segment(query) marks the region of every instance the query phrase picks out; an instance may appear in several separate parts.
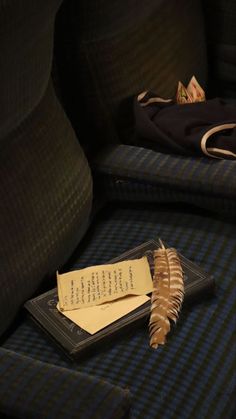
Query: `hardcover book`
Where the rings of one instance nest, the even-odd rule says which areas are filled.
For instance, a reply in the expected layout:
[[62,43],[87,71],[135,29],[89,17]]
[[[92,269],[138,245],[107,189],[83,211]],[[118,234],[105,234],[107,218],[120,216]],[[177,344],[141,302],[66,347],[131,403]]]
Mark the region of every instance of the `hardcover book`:
[[[57,287],[26,302],[25,306],[34,322],[54,341],[54,343],[62,349],[66,355],[75,360],[86,353],[90,350],[102,345],[121,334],[126,333],[128,329],[133,328],[142,322],[146,321],[150,314],[150,301],[147,302],[113,323],[92,335],[82,329],[62,314],[57,310],[58,296]],[[184,305],[191,303],[214,293],[215,284],[214,278],[203,271],[199,266],[187,259],[179,253],[179,256],[184,274],[184,284],[185,290]],[[152,251],[160,246],[156,240],[150,240],[133,249],[132,249],[109,261],[109,263],[113,263],[130,259],[136,259],[146,255],[149,261],[151,272],[153,269]]]

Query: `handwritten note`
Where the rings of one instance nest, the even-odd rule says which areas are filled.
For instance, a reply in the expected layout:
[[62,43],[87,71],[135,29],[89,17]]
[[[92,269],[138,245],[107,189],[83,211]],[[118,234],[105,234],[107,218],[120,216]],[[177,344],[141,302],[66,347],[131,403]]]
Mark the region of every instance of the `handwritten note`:
[[[68,311],[63,311],[62,314],[68,318],[84,330],[91,334],[93,334],[97,332],[115,321],[129,313],[145,303],[151,299],[145,295],[140,296],[131,296],[125,297],[121,299],[95,306]],[[59,305],[58,303],[57,307],[60,312]]]
[[153,284],[148,261],[145,256],[139,259],[124,261],[112,264],[93,266],[79,270],[66,273],[61,275],[57,274],[58,293],[59,301],[59,307],[61,311],[71,310],[93,306],[118,299],[127,295],[144,295],[150,293],[153,289]]

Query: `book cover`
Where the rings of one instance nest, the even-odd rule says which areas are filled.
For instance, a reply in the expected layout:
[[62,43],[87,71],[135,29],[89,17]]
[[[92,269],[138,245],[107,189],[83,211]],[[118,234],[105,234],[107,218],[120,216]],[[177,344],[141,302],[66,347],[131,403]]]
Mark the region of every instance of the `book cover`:
[[[113,323],[96,333],[91,335],[82,329],[59,312],[56,307],[58,300],[57,287],[26,302],[25,307],[34,321],[54,342],[66,355],[75,360],[89,351],[101,345],[105,345],[107,342],[128,330],[147,320],[150,313],[150,301],[149,301]],[[183,255],[179,254],[184,274],[184,280],[185,292],[184,305],[193,302],[213,293],[215,287],[214,278],[203,271],[199,266],[185,258]],[[113,263],[124,260],[131,259],[135,259],[147,255],[152,270],[153,268],[152,251],[160,246],[156,240],[150,240],[133,249],[126,252],[108,262]]]

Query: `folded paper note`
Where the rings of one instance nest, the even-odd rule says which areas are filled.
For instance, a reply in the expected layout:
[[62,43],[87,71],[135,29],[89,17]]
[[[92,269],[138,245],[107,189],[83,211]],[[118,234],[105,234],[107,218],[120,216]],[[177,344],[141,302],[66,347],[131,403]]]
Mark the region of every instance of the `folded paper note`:
[[[81,308],[76,310],[64,311],[61,313],[84,330],[91,334],[95,333],[139,307],[151,299],[145,295],[140,295],[138,296],[127,296],[117,300],[95,306],[85,308]],[[59,305],[58,303],[57,307],[60,312]]]
[[206,100],[205,93],[195,77],[196,76],[193,76],[190,81],[187,87],[187,91],[190,96],[191,96],[192,100],[192,102],[202,102]]
[[190,81],[187,87],[187,89],[179,80],[176,96],[176,102],[179,104],[202,102],[206,100],[205,93],[195,77],[196,76],[193,76]]
[[66,273],[61,275],[57,273],[58,294],[60,311],[71,310],[93,306],[118,299],[128,295],[144,295],[152,292],[153,288],[152,278],[148,261],[145,256],[139,259],[124,261],[112,264],[94,266]]

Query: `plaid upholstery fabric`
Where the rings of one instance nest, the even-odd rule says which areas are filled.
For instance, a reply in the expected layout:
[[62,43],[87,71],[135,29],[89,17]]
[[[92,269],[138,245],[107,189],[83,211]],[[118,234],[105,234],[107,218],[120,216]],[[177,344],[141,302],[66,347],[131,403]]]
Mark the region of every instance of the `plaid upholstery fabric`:
[[[118,419],[123,418],[129,407],[129,390],[123,390],[104,381],[104,380],[64,368],[43,363],[7,350],[0,349],[0,412],[16,418],[28,419],[41,418],[45,419],[60,418],[77,418],[86,419],[100,417],[105,419],[110,417]],[[98,409],[101,416],[97,416]]]
[[149,347],[147,326],[140,327],[129,334],[113,341],[108,345],[74,365],[65,359],[28,320],[23,321],[3,343],[4,348],[28,355],[42,361],[66,367],[104,379],[116,385],[130,389],[132,396],[132,405],[130,417],[134,419],[139,418],[187,419],[191,418],[232,419],[236,413],[234,401],[235,383],[235,324],[236,226],[227,219],[215,216],[210,213],[201,213],[186,206],[160,206],[131,204],[124,207],[109,207],[100,214],[74,255],[71,267],[75,268],[104,262],[126,250],[152,238],[160,237],[171,245],[176,247],[187,257],[193,260],[215,276],[217,287],[216,297],[193,306],[184,310],[173,332],[168,338],[167,344],[156,351],[152,351]]
[[57,0],[31,2],[31,0],[0,0],[0,215],[0,284],[1,288],[0,301],[2,312],[0,316],[0,335],[8,328],[23,302],[31,296],[45,277],[50,276],[67,258],[77,245],[87,228],[92,196],[92,180],[87,161],[70,124],[54,93],[50,80],[55,16],[61,2]]
[[46,2],[43,0],[39,0],[35,3],[30,0],[0,0],[0,112],[0,145],[3,138],[20,124],[38,104],[44,94],[50,76],[53,45],[54,22],[57,11],[61,3],[61,0],[50,0]]
[[92,195],[92,181],[89,167],[69,122],[55,97],[52,87],[50,85],[41,102],[31,114],[21,125],[4,139],[5,143],[1,150],[0,157],[0,271],[0,280],[1,288],[0,303],[4,316],[0,315],[0,334],[9,326],[24,301],[30,298],[45,278],[50,276],[59,266],[65,262],[87,229]]
[[194,157],[188,157],[164,154],[139,147],[124,145],[117,145],[105,149],[95,157],[92,163],[94,170],[94,176],[97,187],[101,193],[105,193],[108,199],[124,201],[171,202],[183,202],[196,205],[203,208],[230,214],[234,216],[236,208],[236,166],[234,162]]
[[[57,21],[56,41],[57,60],[67,109],[85,147],[89,149],[89,143],[92,153],[101,143],[122,142],[130,142],[133,127],[132,114],[132,97],[144,90],[152,90],[157,92],[162,96],[170,96],[174,94],[179,79],[187,83],[194,73],[203,86],[206,80],[207,64],[205,36],[202,7],[198,0],[173,0],[169,2],[158,0],[139,1],[133,0],[98,0],[91,2],[83,0],[66,2],[60,12]],[[78,118],[78,114],[83,114],[84,118]]]

